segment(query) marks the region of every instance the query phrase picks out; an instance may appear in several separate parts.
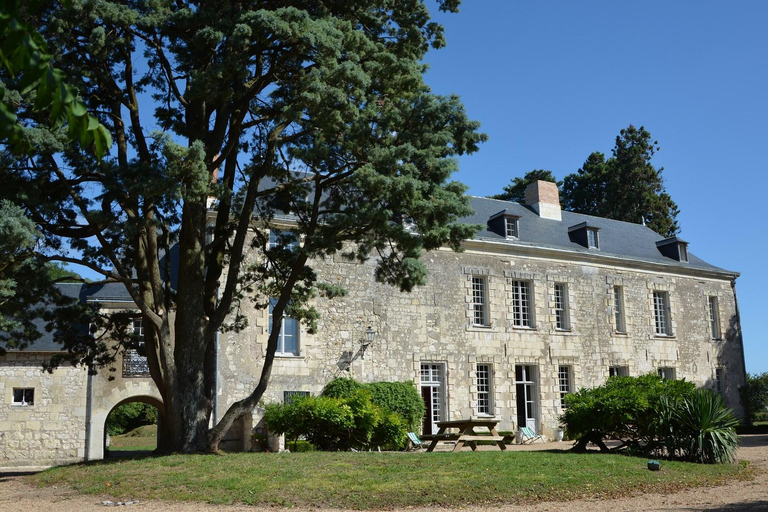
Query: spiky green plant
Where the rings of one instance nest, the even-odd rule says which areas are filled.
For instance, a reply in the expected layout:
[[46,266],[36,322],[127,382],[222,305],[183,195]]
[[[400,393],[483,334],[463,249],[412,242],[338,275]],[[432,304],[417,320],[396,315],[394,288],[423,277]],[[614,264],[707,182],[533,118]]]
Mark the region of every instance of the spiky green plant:
[[738,439],[735,428],[739,423],[730,410],[725,405],[721,396],[710,391],[699,389],[693,395],[680,400],[672,410],[672,419],[676,447],[684,460],[701,463],[729,463],[734,460],[738,444]]

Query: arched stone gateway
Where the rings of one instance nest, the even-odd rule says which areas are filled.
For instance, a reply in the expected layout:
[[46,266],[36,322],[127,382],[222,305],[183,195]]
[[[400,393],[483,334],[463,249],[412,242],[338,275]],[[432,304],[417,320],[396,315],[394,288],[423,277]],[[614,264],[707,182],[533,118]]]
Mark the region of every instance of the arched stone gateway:
[[[145,402],[157,408],[158,412],[158,422],[161,422],[164,414],[164,406],[159,392],[151,379],[144,379],[128,380],[124,379],[118,386],[102,388],[104,394],[100,395],[97,389],[94,393],[90,417],[87,423],[86,436],[86,460],[99,460],[104,458],[105,452],[105,424],[108,416],[113,409],[123,404],[133,402]],[[162,429],[158,429],[159,436]]]

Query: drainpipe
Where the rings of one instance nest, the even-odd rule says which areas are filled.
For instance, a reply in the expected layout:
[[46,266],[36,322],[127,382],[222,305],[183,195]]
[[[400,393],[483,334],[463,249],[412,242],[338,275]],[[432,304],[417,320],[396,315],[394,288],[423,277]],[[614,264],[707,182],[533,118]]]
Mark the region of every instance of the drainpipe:
[[218,359],[219,351],[219,337],[220,333],[218,329],[215,333],[215,346],[214,363],[215,371],[214,384],[213,407],[213,424],[214,426],[218,424],[218,394],[219,372],[219,363]]
[[85,428],[85,439],[84,460],[87,461],[91,460],[91,451],[90,447],[92,435],[92,418],[93,396],[93,375],[89,364],[87,367],[87,384],[86,405]]

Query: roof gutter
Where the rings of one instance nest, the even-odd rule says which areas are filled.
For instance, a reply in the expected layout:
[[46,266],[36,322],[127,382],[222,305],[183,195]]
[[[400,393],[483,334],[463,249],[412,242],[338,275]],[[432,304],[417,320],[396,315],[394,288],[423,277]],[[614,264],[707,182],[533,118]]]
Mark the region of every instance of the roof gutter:
[[643,270],[656,273],[660,271],[687,276],[736,280],[741,274],[737,272],[719,269],[706,269],[637,259],[597,253],[586,253],[541,246],[532,246],[476,239],[465,240],[463,245],[465,249],[508,255],[516,255],[546,258],[565,261],[589,263],[624,267],[631,270]]

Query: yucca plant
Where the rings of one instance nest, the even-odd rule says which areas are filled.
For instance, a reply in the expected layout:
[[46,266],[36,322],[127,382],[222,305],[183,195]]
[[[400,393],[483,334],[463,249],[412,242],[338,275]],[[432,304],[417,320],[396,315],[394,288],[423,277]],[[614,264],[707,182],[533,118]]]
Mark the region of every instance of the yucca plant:
[[725,405],[721,396],[709,390],[697,390],[692,396],[679,400],[672,409],[672,422],[674,445],[683,460],[701,463],[729,463],[734,460],[738,444],[738,439],[735,428],[739,423],[730,410]]

